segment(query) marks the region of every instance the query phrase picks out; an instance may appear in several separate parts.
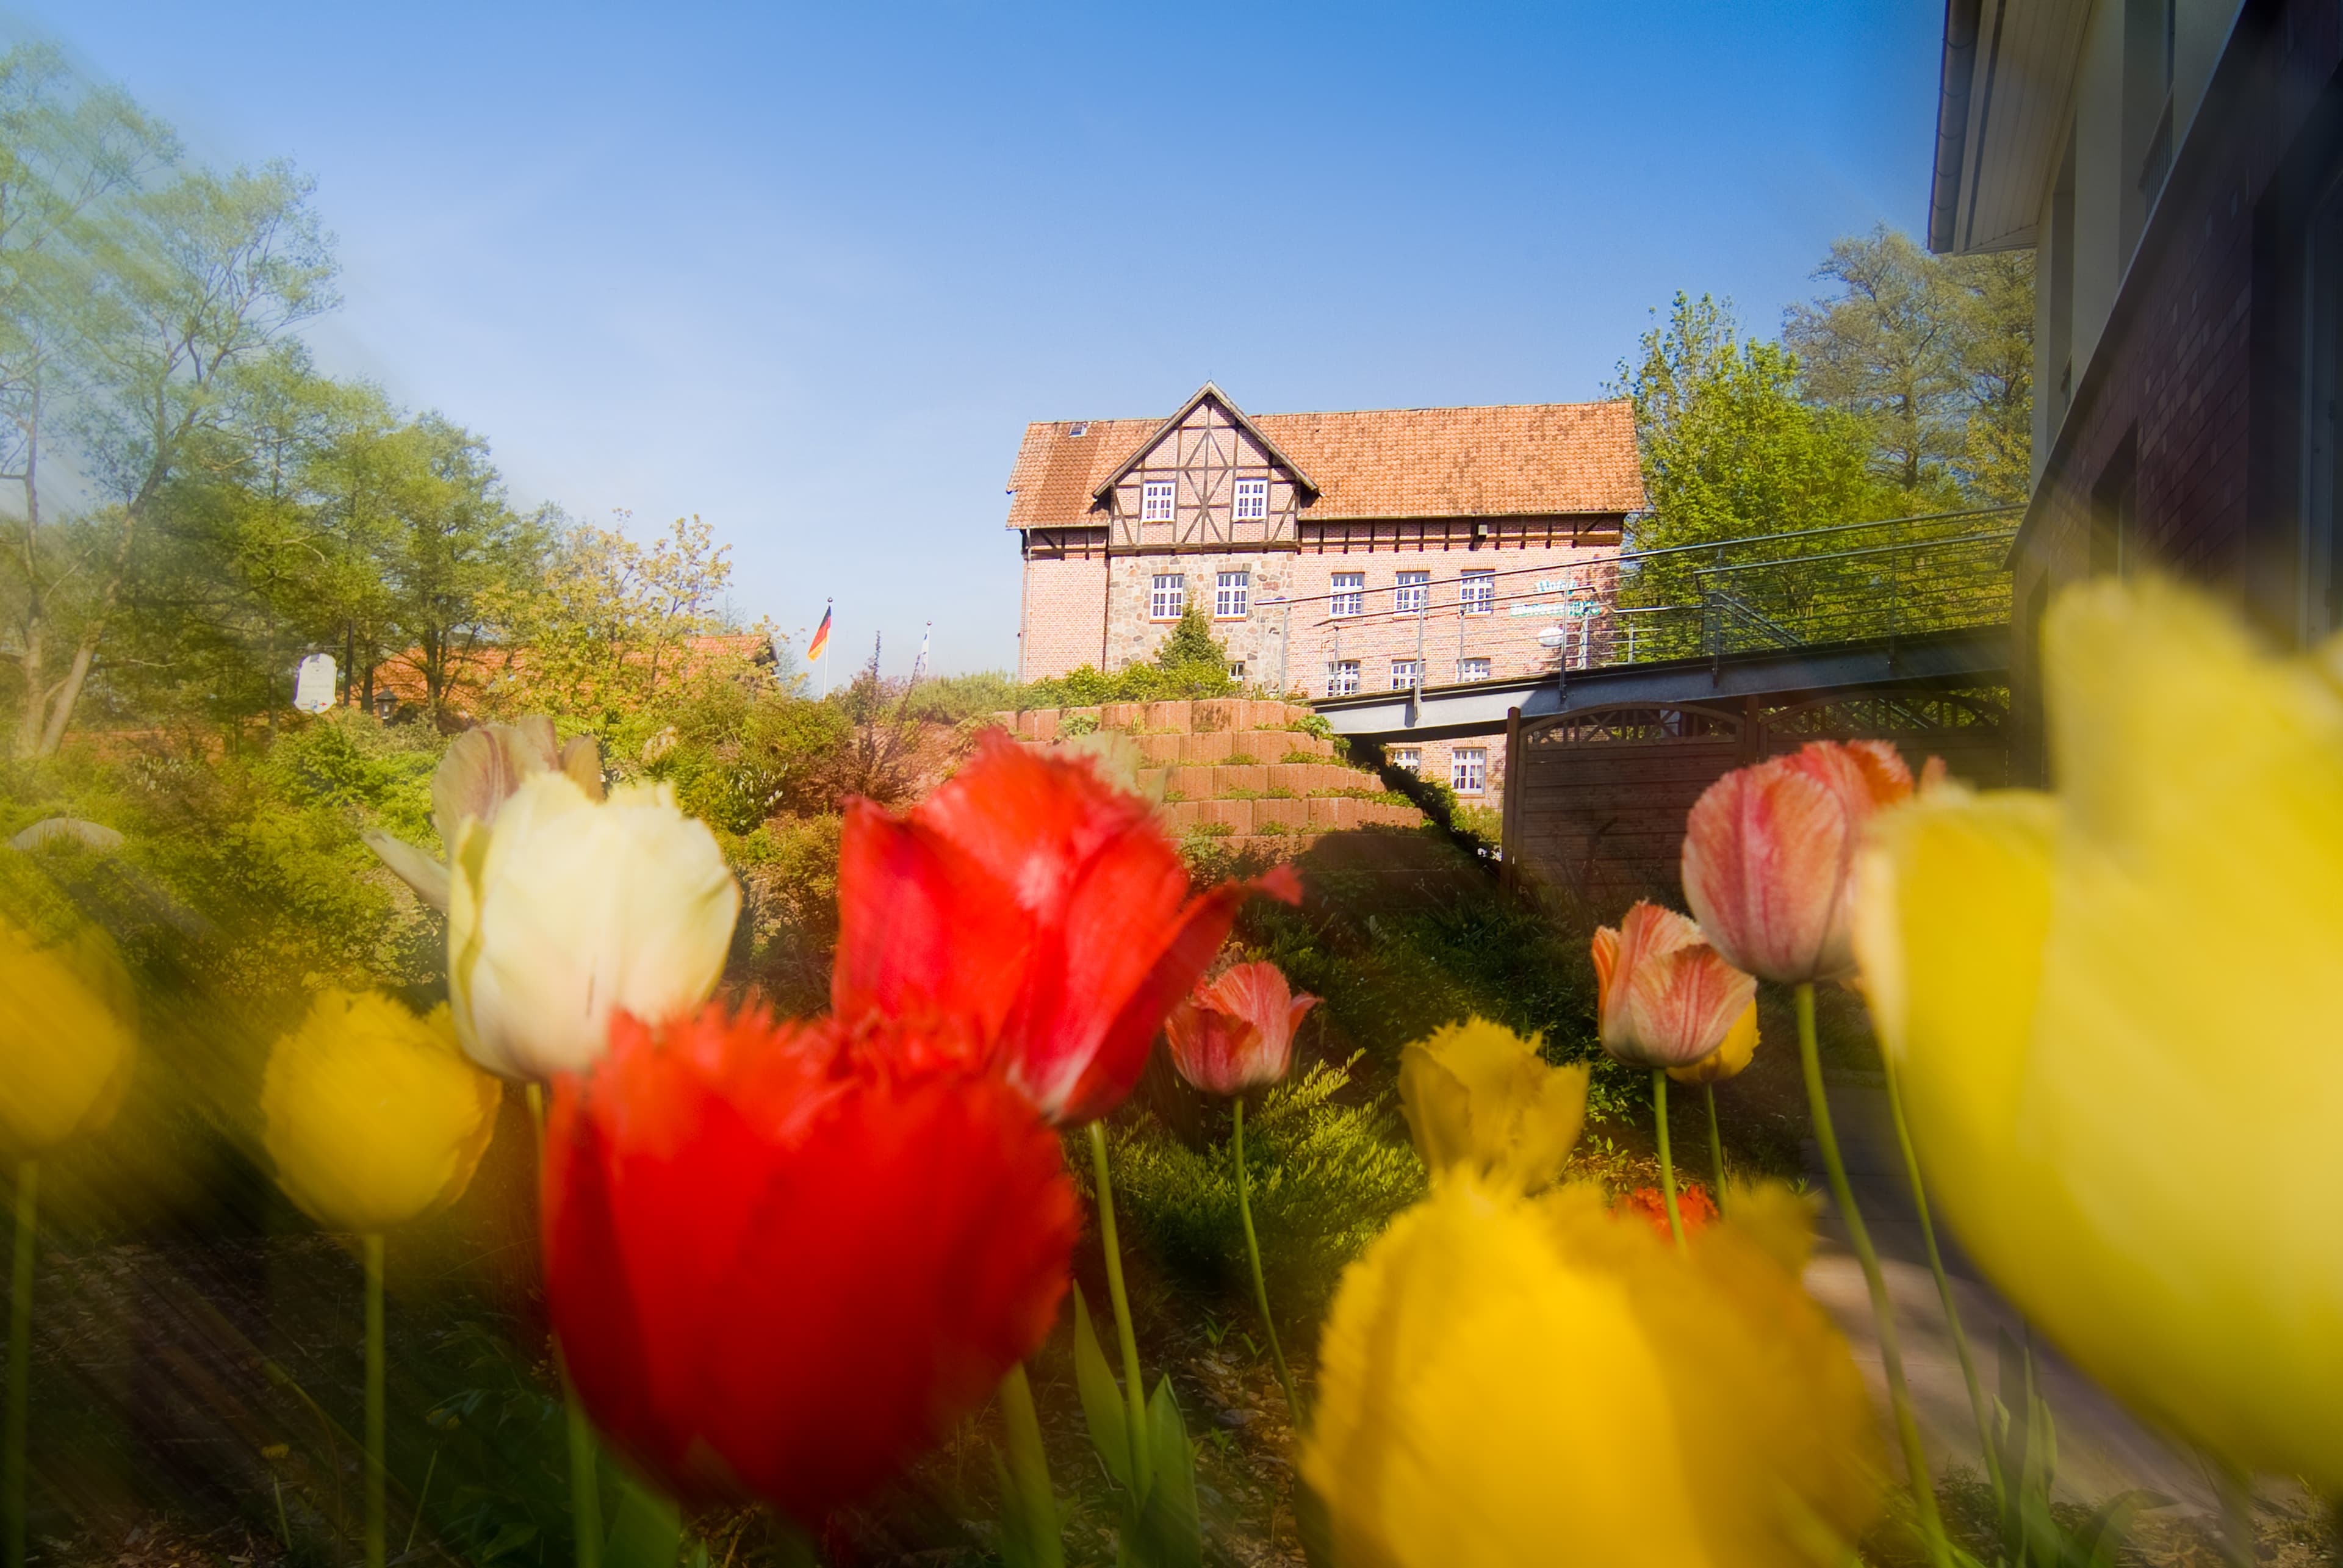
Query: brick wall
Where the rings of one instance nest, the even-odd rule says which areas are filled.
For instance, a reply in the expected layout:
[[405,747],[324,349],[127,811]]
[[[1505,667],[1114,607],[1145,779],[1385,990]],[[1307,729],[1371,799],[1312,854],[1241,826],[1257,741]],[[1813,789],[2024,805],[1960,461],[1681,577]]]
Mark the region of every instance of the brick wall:
[[[1212,611],[1221,572],[1248,575],[1247,614],[1215,620],[1214,629],[1252,685],[1320,694],[1325,692],[1330,662],[1358,660],[1361,691],[1391,689],[1393,659],[1413,659],[1420,638],[1416,616],[1396,612],[1394,590],[1399,571],[1428,572],[1430,608],[1421,627],[1425,684],[1445,684],[1462,678],[1460,659],[1487,659],[1492,679],[1553,668],[1554,655],[1536,640],[1558,618],[1544,608],[1562,602],[1573,585],[1606,598],[1615,579],[1616,518],[1577,537],[1604,542],[1572,543],[1570,528],[1560,528],[1561,543],[1545,544],[1519,519],[1507,519],[1499,542],[1475,548],[1468,527],[1433,524],[1433,539],[1374,538],[1372,525],[1357,525],[1355,538],[1328,537],[1299,549],[1117,555],[1105,568],[1096,554],[1028,548],[1021,668],[1024,679],[1040,678],[1100,661],[1102,643],[1109,669],[1152,658],[1176,618],[1151,614],[1154,578],[1172,574],[1183,578],[1187,600]],[[1488,614],[1459,615],[1460,581],[1466,570],[1493,570],[1494,608]],[[1335,618],[1331,598],[1338,572],[1362,577],[1363,614]]]
[[2123,550],[2127,569],[2156,568],[2216,588],[2283,638],[2291,634],[2294,482],[2289,443],[2300,411],[2288,361],[2292,303],[2282,272],[2292,246],[2288,213],[2321,169],[2305,166],[2306,128],[2334,107],[2333,87],[2343,52],[2343,17],[2331,5],[2248,3],[2119,294],[2114,313],[2046,463],[2016,556],[2017,733],[2012,737],[2023,773],[2039,769],[2040,721],[2033,628],[2056,587],[2093,571],[2095,528],[2102,567],[2111,546],[2109,504],[2127,462],[2131,476],[2131,530]]

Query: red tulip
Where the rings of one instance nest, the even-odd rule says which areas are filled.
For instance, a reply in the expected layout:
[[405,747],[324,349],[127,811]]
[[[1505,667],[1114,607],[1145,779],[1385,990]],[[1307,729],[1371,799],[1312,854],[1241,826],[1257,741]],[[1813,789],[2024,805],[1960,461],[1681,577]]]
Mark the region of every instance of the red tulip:
[[1854,971],[1851,930],[1852,863],[1863,826],[1876,810],[1913,793],[1912,775],[1892,745],[1882,741],[1815,741],[1794,754],[1733,771],[1708,788],[1690,812],[1681,863],[1685,896],[1704,936],[1731,963],[1763,979],[1789,983],[1841,978]]
[[638,1464],[688,1502],[761,1495],[807,1524],[882,1481],[980,1404],[1004,1373],[1046,1337],[1064,1293],[1078,1218],[1059,1140],[957,1026],[778,1022],[759,1009],[730,1015],[719,1003],[658,1030],[620,1014],[608,1053],[588,1075],[556,1079],[543,1164],[542,1235],[551,1317],[578,1394],[599,1427]]
[[[1612,1207],[1614,1215],[1639,1217],[1653,1227],[1663,1243],[1673,1239],[1663,1195],[1658,1187],[1641,1187],[1616,1200]],[[1686,1235],[1696,1234],[1719,1215],[1715,1203],[1699,1182],[1687,1183],[1678,1194],[1678,1217]]]
[[1754,999],[1755,980],[1725,962],[1693,921],[1674,911],[1640,900],[1629,909],[1619,928],[1598,928],[1593,941],[1593,956],[1598,978],[1599,1037],[1609,1054],[1629,1064],[1671,1070],[1687,1067],[1715,1053]]
[[1175,1068],[1195,1087],[1218,1095],[1233,1096],[1252,1086],[1279,1081],[1289,1070],[1293,1035],[1302,1019],[1321,999],[1306,994],[1293,995],[1281,969],[1266,961],[1235,965],[1208,986],[1200,986],[1172,1010],[1164,1024]]
[[1298,902],[1299,879],[1284,866],[1251,883],[1224,883],[1192,899],[1185,867],[1146,802],[1107,785],[1087,759],[1044,758],[993,731],[964,769],[906,817],[891,817],[865,800],[850,807],[840,849],[840,923],[831,1000],[838,1017],[948,1015],[966,1020],[1000,1050],[1009,1078],[1054,1122],[1077,1123],[1105,1114],[1134,1088],[1159,1026],[1221,947],[1241,903],[1257,891]]

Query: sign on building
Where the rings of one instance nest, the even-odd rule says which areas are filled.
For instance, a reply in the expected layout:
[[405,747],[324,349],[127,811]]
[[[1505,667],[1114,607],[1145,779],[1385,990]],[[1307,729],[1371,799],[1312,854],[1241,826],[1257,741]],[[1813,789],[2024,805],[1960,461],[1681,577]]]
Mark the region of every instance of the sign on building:
[[337,691],[337,665],[331,655],[317,653],[307,657],[298,667],[294,704],[297,710],[314,714],[321,713],[335,706]]

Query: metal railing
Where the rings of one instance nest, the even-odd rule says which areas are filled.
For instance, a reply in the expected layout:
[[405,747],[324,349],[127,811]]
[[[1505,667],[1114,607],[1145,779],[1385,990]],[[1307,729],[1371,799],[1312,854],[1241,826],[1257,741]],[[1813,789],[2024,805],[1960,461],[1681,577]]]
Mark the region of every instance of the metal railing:
[[[1434,669],[1508,640],[1499,628],[1519,628],[1523,618],[1551,621],[1541,635],[1554,662],[1568,670],[1902,636],[2007,622],[2011,608],[2011,578],[2006,563],[2017,508],[1978,508],[1621,552],[1562,568],[1550,564],[1483,572],[1469,606],[1456,579],[1425,584],[1423,598],[1402,609],[1392,588],[1257,600],[1260,609],[1277,614],[1282,671],[1289,652],[1295,678],[1323,661],[1331,677],[1352,647],[1389,654],[1388,638],[1361,636],[1398,625],[1424,650],[1423,685],[1447,684]],[[1363,689],[1373,689],[1372,672],[1361,670]]]

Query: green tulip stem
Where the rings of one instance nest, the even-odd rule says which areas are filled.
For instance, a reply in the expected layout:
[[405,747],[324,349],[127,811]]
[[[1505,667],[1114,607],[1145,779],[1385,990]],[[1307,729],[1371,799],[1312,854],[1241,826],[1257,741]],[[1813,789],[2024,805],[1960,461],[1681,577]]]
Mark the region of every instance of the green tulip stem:
[[[572,1510],[574,1568],[600,1568],[603,1539],[595,1433],[570,1378],[557,1336],[552,1348],[564,1399]],[[542,1086],[532,1081],[525,1089],[532,1117],[539,1172],[543,1171],[546,1140],[546,1111]]]
[[1802,1065],[1815,1134],[1825,1166],[1833,1197],[1862,1269],[1879,1335],[1883,1368],[1917,1512],[1934,1568],[1952,1568],[1953,1561],[1933,1490],[1933,1480],[1911,1408],[1893,1312],[1877,1255],[1854,1200],[1832,1123],[1821,1070],[1811,982],[1801,981],[1793,990]]
[[1233,1102],[1232,1150],[1239,1211],[1256,1299],[1269,1344],[1288,1405],[1290,1420],[1298,1432],[1302,1420],[1302,1408],[1282,1350],[1269,1304],[1261,1257],[1249,1202],[1249,1177],[1243,1151],[1244,1101],[1241,1093]]
[[1146,1403],[1133,1322],[1130,1310],[1120,1252],[1106,1141],[1101,1124],[1093,1119],[1087,1126],[1093,1158],[1098,1209],[1105,1265],[1124,1371],[1130,1425],[1130,1445],[1134,1496],[1143,1500],[1151,1489],[1151,1466],[1149,1450]]
[[1683,1250],[1686,1241],[1681,1221],[1672,1159],[1667,1112],[1666,1092],[1667,1080],[1664,1070],[1654,1068],[1652,1073],[1658,1161],[1660,1165],[1662,1194],[1670,1231],[1677,1247]]
[[10,1302],[7,1397],[5,1433],[5,1462],[0,1462],[0,1516],[5,1516],[6,1568],[23,1568],[26,1556],[27,1468],[31,1320],[37,1224],[38,1161],[29,1158],[18,1161],[15,1178],[15,1225]]
[[386,1390],[384,1301],[385,1245],[381,1232],[369,1232],[362,1238],[365,1271],[365,1466],[364,1520],[367,1568],[383,1568],[387,1559]]
[[1914,1200],[1923,1241],[1959,1362],[1979,1434],[1984,1462],[1997,1503],[2005,1502],[2005,1485],[1987,1405],[1959,1316],[1956,1298],[1944,1268],[1921,1174],[1902,1104],[1896,1069],[1885,1051],[1881,1053],[1887,1100]]
[[1704,1083],[1703,1087],[1707,1114],[1708,1136],[1715,1188],[1715,1199],[1719,1215],[1725,1213],[1726,1174],[1713,1084]]
[[1025,1536],[1032,1547],[1031,1568],[1063,1568],[1062,1528],[1057,1510],[1033,1395],[1023,1362],[1013,1363],[1001,1383],[1000,1395],[1008,1447],[1007,1463],[1011,1489],[1011,1505],[1021,1511],[1027,1523]]

